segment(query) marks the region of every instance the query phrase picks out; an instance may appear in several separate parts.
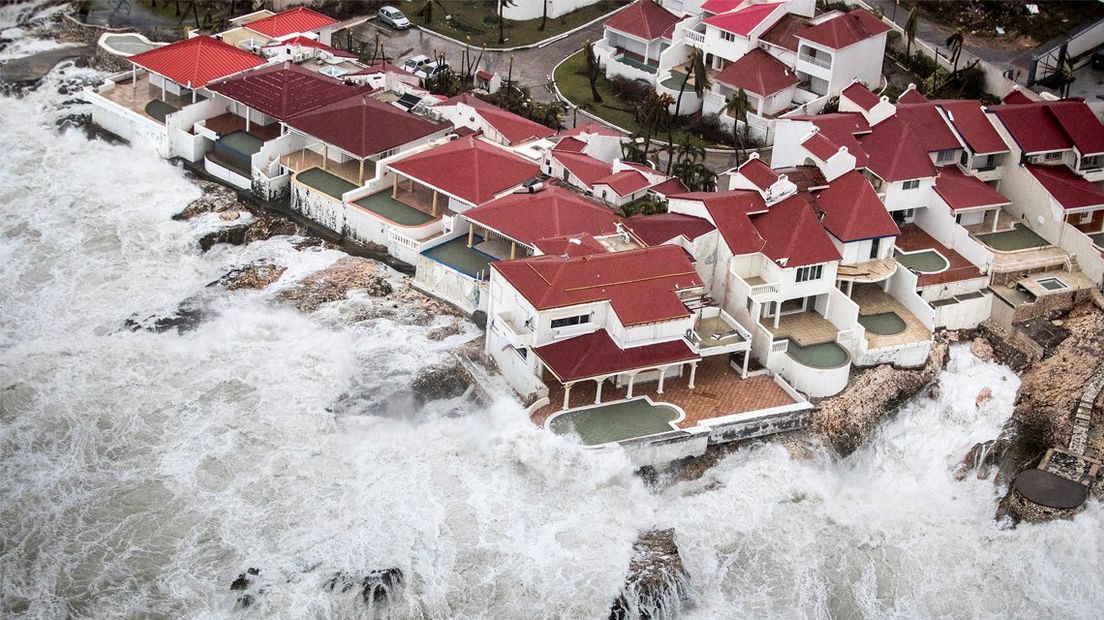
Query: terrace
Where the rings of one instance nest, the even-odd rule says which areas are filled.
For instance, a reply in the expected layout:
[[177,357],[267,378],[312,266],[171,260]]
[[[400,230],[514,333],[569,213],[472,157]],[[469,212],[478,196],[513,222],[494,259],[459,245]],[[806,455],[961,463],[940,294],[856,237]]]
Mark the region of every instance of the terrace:
[[858,323],[865,328],[865,335],[869,348],[878,349],[928,341],[931,337],[931,332],[901,303],[876,285],[868,284],[860,284],[855,287],[852,294],[852,299],[859,307]]
[[[699,363],[695,379],[695,387],[691,390],[686,380],[665,381],[663,393],[658,393],[658,382],[636,383],[633,389],[634,399],[646,397],[657,406],[675,405],[685,412],[685,417],[677,421],[676,426],[682,429],[690,428],[703,421],[731,415],[790,405],[797,402],[768,375],[760,375],[745,379],[740,378],[741,372],[731,367],[726,355],[704,359]],[[562,411],[564,388],[558,381],[548,381],[550,404],[535,411],[531,416],[532,422],[543,426],[553,415]],[[611,401],[587,410],[600,415],[612,410],[615,415],[625,415],[626,408],[620,404],[626,402],[626,387],[616,387],[607,381],[603,386],[602,397]],[[595,402],[597,385],[595,381],[583,381],[572,385],[571,394],[573,402],[590,404]],[[638,403],[630,407],[629,411],[644,411],[642,404]],[[655,420],[648,420],[649,430],[659,427]],[[644,413],[654,419],[653,411]]]
[[148,74],[143,73],[138,75],[136,79],[126,78],[116,82],[113,88],[98,90],[98,94],[108,100],[164,125],[166,116],[175,112],[183,107],[193,103],[191,94],[183,96],[170,93],[161,88],[155,87],[149,83]]
[[497,260],[495,257],[468,246],[466,237],[460,237],[433,247],[422,252],[422,255],[468,276],[480,280],[485,279],[489,273],[489,264]]
[[372,178],[375,174],[375,163],[369,160],[362,161],[355,159],[339,163],[308,148],[305,148],[280,157],[280,164],[294,172],[302,172],[313,168],[317,168],[356,187],[362,186],[364,178]]
[[941,244],[915,224],[909,224],[901,227],[901,233],[896,241],[898,262],[918,275],[918,286],[923,287],[975,279],[984,278],[986,274],[959,253]]
[[836,326],[815,311],[807,310],[806,311],[784,314],[777,318],[777,326],[775,325],[776,317],[764,317],[760,319],[760,324],[772,333],[775,340],[788,339],[803,347],[836,341],[839,331]]

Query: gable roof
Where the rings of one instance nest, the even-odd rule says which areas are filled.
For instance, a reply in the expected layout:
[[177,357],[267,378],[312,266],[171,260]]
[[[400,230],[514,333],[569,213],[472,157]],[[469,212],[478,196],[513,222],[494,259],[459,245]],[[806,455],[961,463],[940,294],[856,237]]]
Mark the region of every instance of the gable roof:
[[1104,190],[1074,173],[1065,166],[1061,165],[1050,166],[1040,165],[1026,165],[1027,169],[1055,200],[1066,210],[1074,210],[1104,207]]
[[1104,126],[1088,106],[1082,101],[1060,101],[1050,103],[1047,107],[1059,125],[1065,132],[1073,144],[1082,155],[1094,155],[1104,153]]
[[796,33],[808,26],[808,18],[792,13],[785,13],[778,21],[759,36],[759,41],[771,44],[794,52],[798,51],[799,45]]
[[703,23],[713,26],[725,31],[733,33],[746,38],[756,28],[766,21],[783,3],[766,3],[768,4],[751,5],[733,12],[724,13],[702,19]]
[[536,193],[512,194],[499,198],[463,213],[467,219],[494,230],[516,241],[532,246],[540,240],[588,233],[592,235],[610,234],[616,232],[616,223],[622,219],[607,208],[589,201],[574,193],[554,185]]
[[696,360],[700,358],[682,338],[670,341],[622,349],[613,340],[604,328],[594,332],[534,348],[534,352],[562,383],[674,363]]
[[617,137],[621,137],[625,135],[621,132],[601,123],[590,122],[573,128],[561,130],[558,135],[562,137],[572,137],[584,134],[593,134],[602,136]]
[[295,129],[333,145],[357,157],[364,158],[426,137],[449,128],[450,124],[436,122],[414,115],[365,95],[347,98],[289,118],[286,123]]
[[295,115],[312,110],[363,92],[363,90],[348,86],[340,81],[288,62],[251,71],[209,84],[209,89],[271,117],[284,121]]
[[889,31],[890,27],[864,9],[856,9],[849,12],[807,28],[797,33],[798,38],[808,40],[831,49],[838,50]]
[[900,230],[871,185],[859,172],[852,170],[832,181],[828,188],[814,193],[815,205],[824,212],[822,226],[842,242],[848,242],[899,235]]
[[908,180],[936,176],[936,170],[921,141],[900,118],[895,116],[887,119],[876,126],[870,135],[864,137],[861,141],[862,149],[867,153],[866,167],[882,179],[889,182]]
[[761,252],[775,262],[788,268],[793,268],[841,260],[841,256],[829,237],[819,218],[809,203],[807,194],[798,193],[774,205],[766,213],[752,217],[752,223],[764,242]]
[[650,41],[661,38],[665,32],[679,22],[680,18],[671,13],[652,0],[637,0],[606,20],[604,25],[609,28]]
[[773,185],[779,180],[779,173],[775,171],[760,158],[756,157],[752,157],[737,168],[738,173],[749,181],[760,190],[765,191]]
[[1063,150],[1075,147],[1084,155],[1104,153],[1104,127],[1084,102],[1080,100],[1063,100],[1050,102],[1043,101],[1026,104],[1005,104],[987,108],[995,114],[1024,153],[1029,155],[1043,152]]
[[649,181],[643,174],[636,170],[622,170],[595,181],[594,185],[605,185],[609,187],[620,196],[626,196],[646,188],[650,185]]
[[665,197],[677,194],[683,194],[688,192],[689,190],[680,179],[674,177],[650,188],[650,191]]
[[194,89],[206,86],[209,82],[265,64],[263,59],[206,35],[200,35],[146,51],[128,58],[132,63],[187,87]]
[[275,48],[285,46],[297,46],[308,47],[325,51],[338,57],[353,58],[357,58],[357,55],[349,51],[337,49],[305,36],[300,35],[289,39],[283,40],[277,40],[262,46],[265,48]]
[[989,118],[984,112],[979,101],[975,100],[946,100],[938,103],[953,128],[974,154],[983,155],[1008,152],[1009,148],[992,124]]
[[[944,116],[940,114],[935,103],[927,102],[920,104],[908,104],[898,103],[896,110],[896,116],[907,124],[913,135],[923,147],[928,152],[963,148],[961,144],[949,126]],[[878,126],[874,126],[874,133],[878,132]]]
[[669,244],[640,249],[570,258],[549,255],[492,263],[491,267],[501,275],[538,310],[608,301],[623,325],[629,326],[688,317],[690,312],[679,297],[678,290],[701,287],[702,281],[682,248]]
[[794,120],[810,121],[838,150],[838,146],[846,146],[849,153],[855,157],[857,167],[865,167],[868,156],[858,138],[870,134],[871,128],[863,115],[857,112],[841,113],[837,112],[823,115],[790,117]]
[[305,7],[298,7],[258,20],[244,24],[244,27],[272,38],[279,38],[292,34],[310,32],[337,23],[337,20]]
[[701,6],[701,11],[717,14],[728,12],[740,7],[747,0],[706,0]]
[[869,111],[875,107],[880,101],[879,97],[864,85],[860,82],[856,81],[851,83],[848,87],[844,88],[840,94],[853,102],[864,110]]
[[838,153],[839,147],[820,131],[813,133],[800,144],[820,160],[825,162],[830,158]]
[[534,242],[533,246],[540,250],[543,254],[567,257],[573,257],[604,253],[608,250],[589,233],[580,233],[580,234],[542,239]]
[[477,206],[489,201],[497,194],[520,184],[540,174],[540,169],[536,164],[502,148],[490,144],[473,136],[467,136],[415,154],[389,164],[393,170]]
[[742,88],[746,91],[761,96],[768,96],[801,82],[788,67],[760,48],[755,48],[729,65],[715,77],[716,81],[726,84],[735,88]]
[[706,219],[682,213],[662,213],[651,215],[637,215],[630,218],[623,223],[635,236],[649,246],[659,245],[681,236],[692,241],[717,228]]
[[1018,88],[1014,88],[1011,92],[1002,99],[1002,104],[1016,104],[1032,103],[1036,102]]
[[507,140],[510,145],[534,139],[542,138],[554,135],[556,131],[546,126],[520,116],[494,105],[468,93],[463,93],[446,100],[438,105],[443,106],[455,105],[462,103],[475,109],[484,120]]
[[612,174],[612,167],[607,163],[579,152],[553,150],[552,156],[571,173],[578,177],[580,181],[590,187],[600,180],[604,179]]
[[702,203],[726,244],[735,256],[761,252],[766,242],[751,223],[750,214],[764,212],[768,209],[759,192],[752,190],[734,190],[725,192],[695,192],[671,197],[679,199],[696,201]]
[[552,148],[552,152],[581,153],[587,144],[573,137],[564,137]]
[[963,174],[957,166],[940,167],[939,175],[936,179],[934,189],[952,211],[982,207],[987,207],[1008,205],[1012,202],[990,186],[975,177]]
[[897,103],[902,104],[916,104],[925,103],[930,100],[926,97],[915,88],[908,88],[902,94],[898,96]]

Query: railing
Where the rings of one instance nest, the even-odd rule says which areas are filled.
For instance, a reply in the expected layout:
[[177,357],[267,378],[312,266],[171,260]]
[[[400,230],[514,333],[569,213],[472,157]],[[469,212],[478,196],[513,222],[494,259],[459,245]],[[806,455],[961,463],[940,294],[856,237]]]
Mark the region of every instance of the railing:
[[504,335],[511,345],[517,348],[531,344],[533,330],[526,328],[519,328],[513,323],[512,318],[508,315],[499,313],[495,316],[496,323],[502,330]]
[[778,294],[781,290],[781,283],[766,283],[764,284],[749,286],[749,295],[753,297]]
[[774,353],[780,353],[788,351],[789,339],[782,339],[780,340],[774,340],[771,345],[771,351]]
[[685,41],[690,45],[697,47],[703,46],[705,41],[705,34],[694,30],[684,30],[685,37]]
[[825,68],[830,68],[832,63],[832,59],[819,56],[813,56],[802,53],[798,55],[800,60]]

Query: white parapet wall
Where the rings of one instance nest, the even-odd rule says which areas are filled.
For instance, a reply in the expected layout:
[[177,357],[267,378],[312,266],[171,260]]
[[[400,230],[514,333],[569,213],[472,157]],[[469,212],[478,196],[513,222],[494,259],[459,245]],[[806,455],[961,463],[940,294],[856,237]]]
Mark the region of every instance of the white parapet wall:
[[545,7],[547,7],[547,15],[550,20],[581,8],[595,4],[598,0],[516,0],[511,4],[507,4],[501,9],[506,20],[519,21],[538,19],[544,15]]

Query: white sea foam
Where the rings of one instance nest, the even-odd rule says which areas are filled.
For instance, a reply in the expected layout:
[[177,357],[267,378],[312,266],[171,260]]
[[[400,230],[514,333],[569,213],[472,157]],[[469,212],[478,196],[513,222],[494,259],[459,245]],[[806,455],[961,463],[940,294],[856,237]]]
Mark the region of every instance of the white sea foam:
[[[399,566],[409,582],[392,618],[602,618],[620,586],[637,531],[652,526],[674,526],[699,600],[688,617],[1096,617],[1104,602],[1100,571],[1104,517],[1097,503],[1071,521],[1003,530],[991,519],[1000,491],[988,480],[953,481],[953,465],[973,442],[994,436],[1009,413],[1017,379],[1007,370],[955,349],[938,401],[913,401],[851,458],[797,462],[770,445],[735,453],[700,480],[651,494],[619,454],[588,452],[531,426],[516,406],[506,403],[455,417],[413,408],[397,396],[421,367],[444,359],[445,352],[419,328],[381,320],[352,325],[326,309],[308,317],[274,300],[280,288],[340,258],[336,251],[296,252],[286,238],[200,253],[195,243],[207,224],[175,222],[168,218],[199,194],[180,169],[130,147],[87,141],[79,132],[53,133],[57,82],[80,71],[68,68],[22,99],[0,99],[0,131],[7,145],[0,171],[0,615],[95,618],[136,617],[350,618],[363,616],[363,602],[322,588],[333,574]],[[204,290],[209,316],[191,333],[135,333],[121,327],[125,318],[165,312]],[[230,292],[204,287],[229,269],[263,257],[290,268],[271,290]],[[236,613],[228,583],[248,566],[259,567],[253,607]],[[996,398],[977,409],[973,397],[982,386],[991,386]]]

